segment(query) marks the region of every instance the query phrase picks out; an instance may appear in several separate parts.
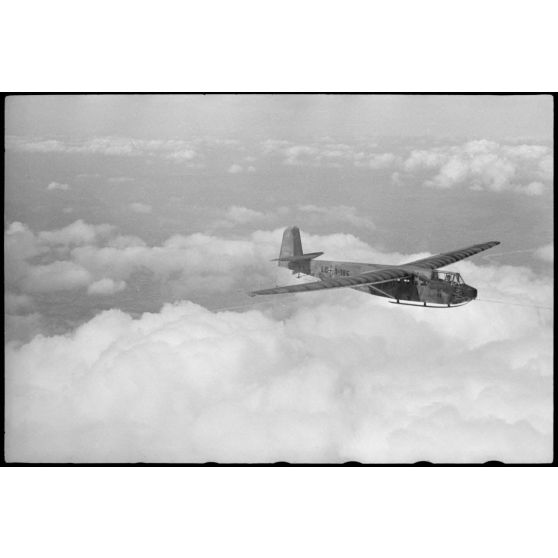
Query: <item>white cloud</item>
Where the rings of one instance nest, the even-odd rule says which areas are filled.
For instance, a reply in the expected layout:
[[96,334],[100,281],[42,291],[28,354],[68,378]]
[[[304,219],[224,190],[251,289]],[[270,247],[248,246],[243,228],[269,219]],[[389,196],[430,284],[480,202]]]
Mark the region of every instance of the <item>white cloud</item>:
[[[22,288],[31,293],[50,292],[87,286],[92,279],[88,271],[78,264],[66,258],[71,258],[71,249],[82,245],[94,245],[98,242],[106,241],[114,233],[114,227],[106,224],[90,225],[80,219],[63,228],[51,231],[42,231],[36,234],[25,225],[19,222],[12,222],[6,231],[4,239],[6,271],[6,284],[11,287]],[[37,262],[36,258],[42,258],[41,264]]]
[[56,261],[49,264],[30,266],[23,282],[22,287],[25,292],[34,293],[42,293],[74,289],[87,286],[91,281],[91,275],[85,268],[71,261]]
[[[518,266],[480,265],[479,260],[456,263],[466,281],[479,289],[479,301],[458,309],[434,311],[391,305],[386,301],[350,290],[248,300],[259,305],[248,311],[213,313],[194,303],[180,302],[134,320],[118,310],[105,311],[65,336],[39,336],[24,345],[10,343],[6,349],[6,446],[8,459],[47,461],[348,461],[485,460],[524,461],[550,460],[552,452],[552,313],[529,307],[489,303],[492,299],[547,306],[553,295],[552,279]],[[98,294],[115,293],[134,270],[148,268],[185,298],[197,293],[296,282],[296,277],[267,261],[278,254],[282,230],[262,231],[234,240],[205,234],[175,235],[160,245],[151,247],[134,237],[110,237],[101,245],[94,240],[65,253],[71,260],[25,267],[18,283],[25,294],[81,287]],[[350,234],[318,235],[303,234],[304,251],[324,250],[328,259],[402,263],[417,255],[383,254]],[[11,223],[5,238],[18,239],[28,255],[37,253],[37,236],[21,223]],[[9,326],[28,335],[40,326],[40,316],[20,316]],[[301,211],[314,212],[318,206],[309,206]]]
[[268,263],[278,249],[281,231],[272,233],[254,233],[249,239],[230,240],[199,233],[187,236],[174,235],[158,246],[147,246],[134,243],[124,243],[116,240],[102,247],[90,245],[74,248],[71,253],[72,261],[88,270],[94,278],[108,277],[117,280],[126,280],[138,269],[148,269],[157,278],[165,281],[166,288],[174,290],[176,296],[185,296],[193,292],[224,292],[244,286],[244,290],[249,290],[245,282],[256,280],[262,273],[271,278]]
[[19,260],[31,258],[48,249],[39,245],[35,234],[30,230],[28,226],[20,222],[16,221],[10,223],[4,234],[4,246],[7,263],[10,256],[14,256]]
[[103,278],[89,285],[87,293],[91,295],[112,295],[121,291],[126,287],[126,283],[123,281],[115,281],[109,278]]
[[78,245],[94,243],[102,238],[107,238],[114,230],[113,226],[104,224],[98,225],[89,225],[80,219],[61,229],[50,231],[43,231],[38,234],[38,241],[45,244],[56,245]]
[[318,149],[314,147],[306,145],[294,145],[284,149],[284,153],[286,157],[283,164],[290,165],[297,165],[304,164],[304,162],[309,161],[310,157],[318,153]]
[[234,163],[236,164],[232,164],[228,169],[228,172],[232,174],[237,174],[243,172],[243,168],[241,165]]
[[55,182],[53,181],[48,184],[47,189],[48,190],[61,190],[65,191],[70,189],[70,186],[67,184]]
[[189,302],[165,306],[159,314],[145,314],[137,321],[116,310],[101,313],[69,336],[37,337],[21,347],[8,345],[6,353],[6,447],[8,460],[37,461],[220,461],[224,462],[317,461],[489,461],[549,461],[552,457],[552,338],[550,324],[542,330],[535,311],[506,307],[486,308],[480,303],[444,313],[397,307],[353,291],[295,297],[271,303],[278,310],[212,313]]
[[541,159],[539,163],[539,175],[542,180],[553,181],[553,159],[552,155],[547,155]]
[[436,186],[442,188],[449,188],[458,183],[460,183],[468,176],[469,168],[466,162],[456,157],[452,157],[441,167],[438,174],[430,181],[428,181],[424,184],[431,186]]
[[535,255],[539,258],[549,263],[553,263],[554,259],[554,243],[550,243],[536,250]]
[[393,153],[385,153],[370,152],[370,148],[377,149],[377,144],[364,143],[358,142],[353,145],[342,143],[332,143],[330,138],[326,138],[326,141],[316,141],[303,144],[296,144],[283,140],[267,140],[262,143],[264,155],[281,156],[285,165],[292,166],[306,166],[336,168],[340,168],[346,165],[376,169],[383,169],[393,167],[402,163],[401,158]]
[[424,168],[435,168],[440,166],[444,162],[445,158],[443,154],[438,149],[434,149],[430,150],[413,150],[405,161],[404,166],[405,170],[409,171],[413,171]]
[[16,221],[11,223],[6,231],[6,235],[11,236],[9,235],[14,235],[22,233],[29,231],[28,227],[20,222]]
[[152,207],[151,205],[139,202],[133,202],[135,203],[131,203],[129,207],[133,211],[137,213],[144,214],[150,214],[152,211]]
[[[421,172],[436,173],[424,181],[425,186],[441,188],[452,188],[458,186],[466,186],[474,190],[488,190],[496,192],[509,191],[532,195],[542,195],[546,186],[540,181],[550,181],[552,172],[549,162],[551,158],[551,149],[545,146],[531,145],[509,146],[486,140],[473,140],[460,145],[433,148],[426,150],[413,150],[404,162],[403,167],[408,173]],[[527,186],[521,185],[527,182]]]
[[263,144],[263,151],[266,155],[283,157],[283,163],[291,166],[330,167],[341,168],[348,165],[376,170],[390,169],[396,172],[400,184],[403,178],[402,173],[412,180],[416,180],[415,176],[417,172],[424,186],[447,189],[459,186],[469,187],[474,190],[509,191],[537,196],[541,190],[534,187],[524,187],[520,185],[552,181],[552,148],[542,145],[508,145],[484,139],[478,139],[455,145],[437,146],[426,149],[412,149],[404,155],[406,148],[395,145],[393,151],[378,152],[378,145],[357,140],[353,145],[316,141],[298,145],[289,142],[269,140]]
[[[539,159],[545,156],[548,156],[551,150],[548,146],[522,144],[517,146],[503,146],[503,152],[513,157],[517,157],[527,159]],[[497,144],[493,143],[493,147],[497,147]]]
[[113,156],[128,156],[132,157],[145,156],[154,156],[177,161],[190,161],[198,156],[191,142],[183,140],[148,140],[125,137],[119,137],[113,136],[82,139],[58,140],[39,138],[32,139],[12,136],[8,136],[6,144],[8,149],[27,152],[83,154]]
[[[184,293],[193,288],[204,290],[227,290],[237,281],[245,281],[242,277],[257,277],[261,269],[277,250],[281,232],[251,235],[253,240],[226,240],[208,235],[196,234],[188,236],[175,235],[159,246],[148,246],[138,237],[116,235],[113,228],[108,225],[90,225],[77,221],[67,227],[54,231],[43,231],[36,234],[20,222],[10,224],[5,234],[6,285],[13,287],[21,286],[27,293],[50,292],[87,286],[106,277],[116,281],[124,281],[138,269],[147,269],[157,277],[169,279],[172,274],[180,293]],[[261,217],[256,211],[234,206],[229,209],[229,217],[241,222]]]
[[196,157],[196,152],[192,149],[183,149],[178,151],[172,152],[167,155],[166,154],[166,158],[180,161],[184,160],[189,161]]
[[531,196],[535,196],[542,195],[545,190],[545,186],[543,183],[535,181],[530,183],[526,186],[517,186],[517,190],[521,192]]
[[[356,139],[352,144],[335,142],[330,137],[299,144],[284,140],[267,140],[260,143],[261,154],[265,157],[278,160],[288,166],[300,166],[330,168],[344,168],[352,166],[380,171],[386,169],[394,171],[398,183],[421,182],[424,186],[445,189],[460,187],[497,192],[513,192],[533,196],[541,195],[550,189],[553,178],[553,150],[551,146],[532,144],[506,144],[479,138],[459,144],[432,147],[427,149],[409,149],[407,144],[394,144],[390,150],[381,152],[379,143]],[[176,162],[191,169],[205,167],[203,149],[210,148],[226,149],[228,157],[233,156],[236,161],[226,169],[231,174],[256,172],[254,157],[246,155],[246,146],[237,141],[202,138],[183,140],[138,139],[127,137],[103,137],[66,140],[7,136],[6,149],[31,152],[81,154],[127,157],[155,157]],[[116,177],[107,180],[116,185],[127,177]],[[67,185],[54,182],[48,188],[67,188]],[[416,140],[415,145],[426,143]],[[386,141],[383,148],[391,143]]]

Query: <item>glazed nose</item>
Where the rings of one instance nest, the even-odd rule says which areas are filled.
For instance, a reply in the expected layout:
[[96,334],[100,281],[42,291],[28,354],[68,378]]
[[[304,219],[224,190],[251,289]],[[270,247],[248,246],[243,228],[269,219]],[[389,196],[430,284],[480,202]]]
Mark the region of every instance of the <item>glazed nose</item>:
[[477,298],[477,289],[473,288],[474,287],[469,287],[469,289],[468,298],[475,299]]

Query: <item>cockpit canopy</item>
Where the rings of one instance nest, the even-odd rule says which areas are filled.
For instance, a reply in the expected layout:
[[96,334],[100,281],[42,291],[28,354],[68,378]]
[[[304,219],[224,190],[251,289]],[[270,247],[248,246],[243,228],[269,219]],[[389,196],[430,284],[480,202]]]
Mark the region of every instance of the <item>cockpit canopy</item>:
[[459,273],[450,271],[444,271],[434,270],[432,273],[432,280],[438,280],[443,281],[454,284],[465,284],[464,281]]

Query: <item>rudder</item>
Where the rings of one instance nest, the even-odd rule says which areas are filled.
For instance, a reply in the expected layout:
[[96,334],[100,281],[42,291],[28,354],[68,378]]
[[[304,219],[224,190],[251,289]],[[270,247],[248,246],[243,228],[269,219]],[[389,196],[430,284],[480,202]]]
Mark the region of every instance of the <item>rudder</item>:
[[288,261],[281,261],[281,259],[296,256],[302,256],[303,254],[299,227],[293,226],[284,230],[281,246],[278,265],[284,267],[290,267]]

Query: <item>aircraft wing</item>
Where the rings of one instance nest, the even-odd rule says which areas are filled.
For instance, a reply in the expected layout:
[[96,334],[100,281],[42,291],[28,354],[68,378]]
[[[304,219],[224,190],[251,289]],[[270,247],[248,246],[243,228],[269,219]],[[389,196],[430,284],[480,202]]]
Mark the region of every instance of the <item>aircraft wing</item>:
[[298,284],[249,292],[250,296],[259,295],[265,295],[291,293],[313,291],[325,289],[343,288],[366,285],[371,285],[381,283],[399,278],[407,277],[410,275],[408,271],[398,267],[394,266],[363,273],[358,275],[333,279]]
[[402,266],[414,266],[429,269],[437,269],[456,262],[471,256],[500,244],[498,241],[490,241],[492,242],[483,243],[457,250],[432,256],[404,264]]

